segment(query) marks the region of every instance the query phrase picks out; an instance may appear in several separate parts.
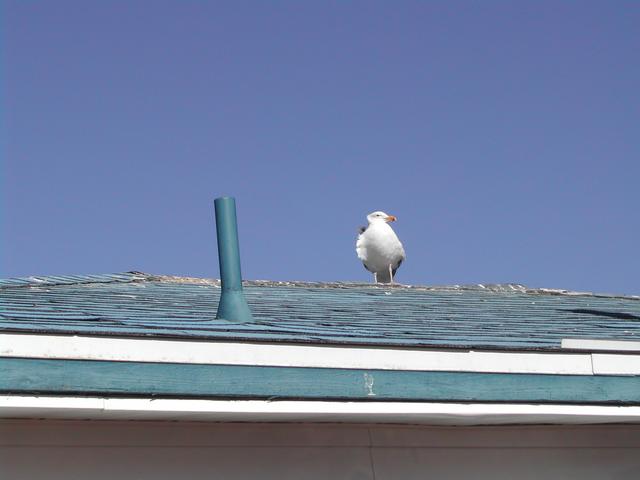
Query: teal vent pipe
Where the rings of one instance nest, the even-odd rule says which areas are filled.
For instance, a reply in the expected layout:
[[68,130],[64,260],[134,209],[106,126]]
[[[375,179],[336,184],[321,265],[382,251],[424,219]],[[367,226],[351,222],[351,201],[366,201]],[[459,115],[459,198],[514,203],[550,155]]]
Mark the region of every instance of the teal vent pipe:
[[231,197],[223,197],[215,199],[215,210],[221,285],[221,293],[216,318],[237,322],[251,322],[253,318],[243,293],[237,227],[235,199]]

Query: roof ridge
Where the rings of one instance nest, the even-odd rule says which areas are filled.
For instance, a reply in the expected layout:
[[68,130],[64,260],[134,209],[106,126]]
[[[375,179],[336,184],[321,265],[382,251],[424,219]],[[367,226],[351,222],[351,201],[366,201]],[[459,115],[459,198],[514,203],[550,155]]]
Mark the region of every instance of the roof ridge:
[[[244,280],[244,286],[284,287],[329,288],[341,289],[352,288],[389,289],[395,289],[421,291],[482,291],[500,293],[518,293],[548,295],[585,296],[599,298],[614,298],[640,300],[640,295],[632,295],[586,292],[574,291],[563,289],[528,287],[524,285],[515,283],[493,284],[430,285],[408,285],[396,283],[392,284],[377,284],[366,282],[342,281],[327,282],[317,281],[304,281],[298,280],[290,281],[268,280]],[[148,276],[153,280],[170,282],[220,285],[219,279],[163,275]]]
[[44,275],[24,277],[16,277],[4,279],[0,279],[0,289],[13,288],[64,285],[84,284],[99,283],[128,283],[148,280],[152,280],[154,276],[146,273],[135,271],[121,273],[86,275]]
[[[287,281],[265,280],[246,280],[242,282],[246,286],[317,288],[336,289],[360,288],[373,289],[392,289],[422,291],[479,291],[499,293],[518,293],[540,295],[579,296],[585,296],[597,298],[615,298],[631,300],[640,300],[640,295],[611,294],[573,291],[563,289],[541,288],[532,288],[518,283],[492,284],[439,285],[431,285],[378,284],[348,281],[323,282],[319,281]],[[122,273],[89,275],[35,276],[0,279],[0,289],[10,288],[101,283],[127,283],[149,281],[154,281],[172,283],[187,283],[220,286],[220,280],[216,279],[182,276],[150,274],[138,271],[131,271]]]
[[352,287],[378,289],[399,289],[419,291],[480,291],[500,293],[517,293],[547,295],[583,296],[601,298],[614,298],[640,300],[640,295],[612,294],[574,291],[563,289],[541,288],[534,288],[515,283],[495,284],[428,285],[381,284],[354,282],[325,282],[289,281],[249,280],[244,282],[245,285],[266,286],[282,286],[328,288],[348,288]]

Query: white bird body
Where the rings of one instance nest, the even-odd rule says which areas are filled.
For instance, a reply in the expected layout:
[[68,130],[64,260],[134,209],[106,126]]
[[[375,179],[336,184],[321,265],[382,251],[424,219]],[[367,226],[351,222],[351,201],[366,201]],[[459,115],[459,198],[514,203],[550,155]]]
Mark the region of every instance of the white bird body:
[[366,229],[362,229],[356,243],[356,252],[366,269],[373,273],[375,282],[386,283],[393,283],[393,276],[405,257],[405,253],[402,244],[388,222],[395,221],[397,217],[381,212],[373,212],[367,216],[369,224]]

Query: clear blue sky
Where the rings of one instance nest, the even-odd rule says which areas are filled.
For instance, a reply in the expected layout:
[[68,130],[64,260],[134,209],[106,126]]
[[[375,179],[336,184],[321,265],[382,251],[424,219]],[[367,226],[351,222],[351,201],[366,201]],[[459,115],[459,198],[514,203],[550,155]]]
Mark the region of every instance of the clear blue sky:
[[244,278],[251,279],[314,280],[370,280],[354,252],[355,232],[368,212],[381,209],[400,218],[395,227],[409,255],[396,280],[407,284],[522,283],[532,286],[640,294],[640,2],[568,1],[297,2],[9,1],[3,2],[3,152],[1,276],[122,272],[127,271],[218,277],[213,201],[220,194],[237,197]]

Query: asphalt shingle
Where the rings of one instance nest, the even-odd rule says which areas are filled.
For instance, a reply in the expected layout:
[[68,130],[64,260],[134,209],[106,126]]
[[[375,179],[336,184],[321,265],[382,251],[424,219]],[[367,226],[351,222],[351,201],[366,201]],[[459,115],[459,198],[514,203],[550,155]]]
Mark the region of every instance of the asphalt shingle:
[[238,324],[215,319],[220,289],[219,281],[215,280],[160,276],[132,272],[112,275],[40,277],[0,280],[0,331],[98,335],[176,337],[199,339],[424,347],[524,350],[534,349],[551,350],[559,349],[562,338],[640,340],[640,298],[533,289],[517,285],[446,287],[378,286],[369,284],[245,281],[245,292],[256,322],[249,324]]

